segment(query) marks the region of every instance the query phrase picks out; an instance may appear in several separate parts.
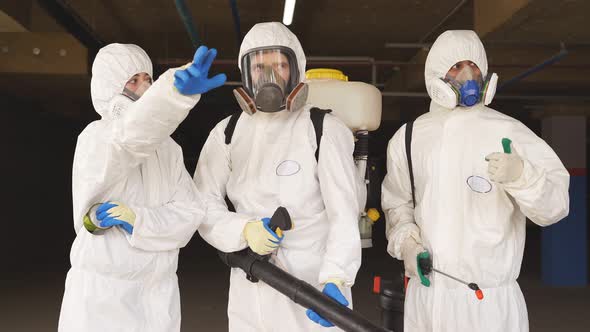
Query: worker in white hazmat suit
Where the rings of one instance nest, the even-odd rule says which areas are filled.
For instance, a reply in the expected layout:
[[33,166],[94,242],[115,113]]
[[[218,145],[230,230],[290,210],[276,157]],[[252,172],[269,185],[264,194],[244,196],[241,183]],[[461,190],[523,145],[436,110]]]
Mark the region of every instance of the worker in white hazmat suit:
[[78,137],[73,168],[73,199],[74,227],[77,235],[72,246],[70,258],[72,266],[67,276],[58,330],[65,332],[142,331],[167,332],[180,330],[180,300],[176,273],[179,249],[186,245],[205,216],[205,207],[190,176],[184,167],[182,149],[169,137],[199,100],[200,94],[224,83],[226,77],[222,74],[211,79],[207,79],[207,72],[217,52],[202,46],[195,54],[194,62],[185,68],[168,70],[150,87],[153,66],[146,53],[137,45],[111,44],[99,50],[92,67],[91,93],[95,109],[103,119],[91,123]]
[[[317,287],[343,305],[351,304],[351,287],[361,263],[361,248],[358,227],[359,206],[356,173],[353,157],[354,142],[352,133],[344,124],[328,113],[324,118],[322,142],[318,148],[309,108],[305,104],[307,89],[303,81],[305,70],[305,55],[297,38],[282,23],[258,23],[246,35],[241,46],[238,59],[245,88],[236,89],[235,94],[244,111],[237,118],[231,117],[220,122],[211,132],[200,155],[194,179],[207,204],[207,221],[198,231],[207,242],[224,252],[234,252],[248,247],[260,254],[272,253],[271,261],[289,273]],[[262,282],[251,283],[242,270],[231,270],[228,311],[230,332],[267,331],[318,331],[324,328],[308,319],[305,309]],[[269,229],[262,218],[270,216],[278,206],[286,207],[293,221],[295,228],[279,236]],[[307,315],[317,323],[327,326],[332,325],[311,310]],[[226,195],[235,207],[236,212],[229,211],[224,200]],[[232,126],[232,118],[238,120]]]
[[[525,300],[517,282],[521,266],[525,241],[525,217],[542,226],[548,226],[565,217],[569,210],[569,174],[554,152],[546,143],[520,122],[485,106],[490,103],[495,92],[496,74],[489,75],[485,49],[474,31],[447,31],[437,38],[428,55],[425,66],[425,83],[432,100],[429,111],[414,122],[409,146],[410,160],[406,157],[406,138],[408,125],[402,127],[394,136],[388,145],[388,172],[382,187],[382,204],[387,220],[388,253],[404,262],[406,274],[411,277],[406,294],[405,311],[405,331],[528,331],[528,320]],[[430,287],[423,285],[417,275],[417,254],[430,252],[433,267],[464,280],[477,283],[486,297],[480,301],[468,287],[437,273],[429,275]],[[410,161],[415,183],[415,206],[410,176]],[[512,145],[502,147],[504,138],[512,140]]]

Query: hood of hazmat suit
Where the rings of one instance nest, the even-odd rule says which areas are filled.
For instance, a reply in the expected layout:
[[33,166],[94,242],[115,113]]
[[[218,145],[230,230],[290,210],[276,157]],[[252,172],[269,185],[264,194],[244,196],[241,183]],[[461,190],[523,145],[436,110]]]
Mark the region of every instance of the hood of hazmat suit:
[[111,118],[113,117],[111,104],[114,98],[122,93],[128,80],[136,74],[144,72],[153,77],[153,68],[152,63],[146,52],[137,45],[129,44],[111,44],[100,50],[96,57],[92,67],[91,90],[92,101],[96,111],[103,117]]

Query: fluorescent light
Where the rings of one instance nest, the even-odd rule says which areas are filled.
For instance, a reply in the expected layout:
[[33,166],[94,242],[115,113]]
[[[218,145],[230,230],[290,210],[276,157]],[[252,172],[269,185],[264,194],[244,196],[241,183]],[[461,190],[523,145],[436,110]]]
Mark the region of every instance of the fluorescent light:
[[287,25],[287,26],[291,24],[293,19],[294,9],[296,1],[297,0],[285,0],[284,12],[283,19],[283,24]]

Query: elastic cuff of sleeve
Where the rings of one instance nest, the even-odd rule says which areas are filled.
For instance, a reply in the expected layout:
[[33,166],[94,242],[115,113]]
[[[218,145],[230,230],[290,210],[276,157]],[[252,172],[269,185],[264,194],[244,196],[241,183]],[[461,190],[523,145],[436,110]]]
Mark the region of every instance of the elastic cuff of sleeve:
[[332,283],[336,285],[340,288],[344,287],[347,283],[342,278],[336,277],[331,277],[333,278],[329,278],[322,283],[322,285],[325,285],[329,283]]
[[503,187],[509,190],[511,189],[515,190],[524,189],[529,186],[536,181],[539,177],[539,171],[527,160],[523,159],[523,170],[521,176],[516,180],[512,182],[505,183]]
[[140,208],[134,206],[126,205],[135,214],[135,218],[132,225],[133,229],[132,235],[121,229],[126,237],[129,243],[132,247],[136,247],[136,243],[141,236],[142,231],[143,217],[145,212]]

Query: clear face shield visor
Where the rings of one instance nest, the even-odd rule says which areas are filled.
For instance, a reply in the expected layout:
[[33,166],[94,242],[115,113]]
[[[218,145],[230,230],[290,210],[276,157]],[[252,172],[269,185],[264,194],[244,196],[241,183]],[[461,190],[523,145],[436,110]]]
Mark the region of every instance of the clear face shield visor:
[[255,49],[244,55],[241,61],[243,86],[252,98],[256,98],[260,92],[270,87],[279,91],[283,96],[287,96],[299,82],[299,72],[296,58],[294,53],[290,48],[274,46]]

